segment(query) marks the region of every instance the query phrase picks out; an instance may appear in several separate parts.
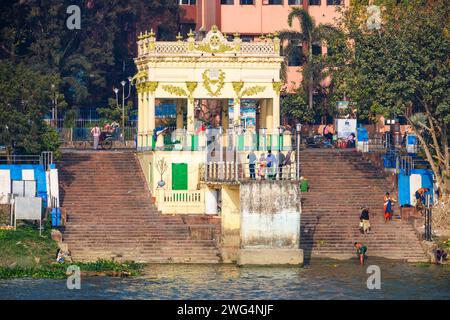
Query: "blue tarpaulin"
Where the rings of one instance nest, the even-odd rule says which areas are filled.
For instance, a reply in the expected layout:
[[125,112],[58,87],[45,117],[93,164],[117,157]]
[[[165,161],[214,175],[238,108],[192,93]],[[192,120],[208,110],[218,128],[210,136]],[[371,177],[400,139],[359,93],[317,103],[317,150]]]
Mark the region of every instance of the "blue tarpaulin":
[[363,127],[359,127],[358,129],[357,127],[357,140],[363,142],[368,141],[368,134],[367,129]]

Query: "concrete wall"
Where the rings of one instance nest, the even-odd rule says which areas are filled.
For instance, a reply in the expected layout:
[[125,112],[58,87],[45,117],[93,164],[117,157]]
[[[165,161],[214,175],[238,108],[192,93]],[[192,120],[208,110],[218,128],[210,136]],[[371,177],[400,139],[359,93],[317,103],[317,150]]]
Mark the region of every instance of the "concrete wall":
[[241,183],[240,202],[241,200],[241,248],[299,248],[300,230],[300,195],[297,184],[287,181],[258,181],[256,182],[247,182]]
[[222,259],[224,263],[231,263],[237,261],[240,244],[240,217],[241,207],[239,186],[223,186],[221,190],[222,194],[221,229],[222,230],[220,248]]
[[299,265],[303,264],[303,252],[300,248],[300,222],[301,210],[299,189],[297,183],[289,181],[257,181],[241,183],[240,190],[241,215],[240,220],[240,247],[237,261],[237,265],[269,265],[282,264]]

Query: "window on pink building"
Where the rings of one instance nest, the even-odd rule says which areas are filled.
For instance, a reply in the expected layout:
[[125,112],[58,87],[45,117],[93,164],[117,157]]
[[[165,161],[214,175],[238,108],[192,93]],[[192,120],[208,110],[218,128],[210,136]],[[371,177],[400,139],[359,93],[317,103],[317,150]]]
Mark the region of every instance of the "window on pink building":
[[327,0],[327,5],[339,5],[343,4],[343,0]]
[[242,42],[253,42],[254,38],[254,36],[248,35],[241,35],[240,37]]
[[321,0],[309,0],[309,5],[316,5],[320,6],[321,4]]
[[252,5],[254,4],[254,0],[240,0],[240,4],[243,5]]
[[302,0],[289,0],[288,3],[290,5],[302,5]]
[[221,0],[221,4],[224,5],[232,5],[234,4],[234,0]]
[[268,3],[268,5],[281,5],[283,4],[283,0],[269,0]]
[[312,49],[312,54],[315,55],[322,55],[322,46],[320,45],[313,44]]

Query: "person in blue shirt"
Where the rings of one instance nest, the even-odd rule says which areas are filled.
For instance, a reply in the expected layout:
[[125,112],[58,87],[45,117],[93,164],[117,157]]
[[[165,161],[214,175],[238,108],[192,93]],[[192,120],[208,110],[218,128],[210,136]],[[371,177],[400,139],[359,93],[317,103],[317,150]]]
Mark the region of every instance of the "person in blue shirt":
[[266,158],[268,171],[268,178],[270,179],[274,179],[276,175],[276,158],[271,152],[271,150],[268,150],[268,154]]
[[255,172],[255,166],[257,159],[257,158],[253,150],[252,149],[248,155],[247,154],[247,158],[249,161],[249,167],[250,175],[250,179],[254,180],[256,179]]

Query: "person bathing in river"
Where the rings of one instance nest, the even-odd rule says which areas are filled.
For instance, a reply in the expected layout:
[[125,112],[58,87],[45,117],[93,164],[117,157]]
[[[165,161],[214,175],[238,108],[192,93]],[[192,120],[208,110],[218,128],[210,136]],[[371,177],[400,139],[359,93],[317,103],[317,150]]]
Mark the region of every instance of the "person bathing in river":
[[354,242],[354,246],[356,250],[356,252],[359,258],[361,266],[364,265],[365,254],[367,250],[367,247],[361,243],[359,242]]
[[385,222],[386,224],[387,220],[391,220],[392,218],[392,205],[395,201],[390,195],[387,191],[384,197],[384,214]]

